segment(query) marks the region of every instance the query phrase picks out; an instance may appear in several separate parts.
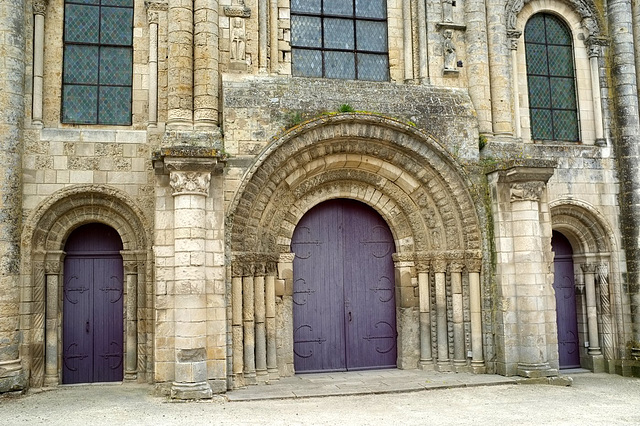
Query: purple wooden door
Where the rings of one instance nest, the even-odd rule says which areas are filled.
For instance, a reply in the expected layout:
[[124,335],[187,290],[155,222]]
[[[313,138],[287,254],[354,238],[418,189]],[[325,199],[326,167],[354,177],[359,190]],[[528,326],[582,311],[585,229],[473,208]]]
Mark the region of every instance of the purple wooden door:
[[568,240],[560,233],[554,231],[552,241],[552,248],[555,254],[554,261],[554,286],[556,302],[557,316],[559,363],[560,368],[569,368],[580,367],[579,343],[577,321],[573,257],[572,249]]
[[350,370],[391,367],[396,367],[396,340],[394,271],[391,256],[395,249],[392,236],[384,220],[372,209],[361,203],[349,200],[332,200],[314,207],[302,218],[295,231],[292,240],[292,250],[296,255],[294,262],[294,359],[296,371],[301,372]]
[[79,228],[71,234],[65,247],[66,254],[64,267],[63,308],[63,383],[81,383],[119,381],[123,378],[123,268],[122,259],[119,252],[122,248],[121,240],[115,230],[105,225],[91,224]]

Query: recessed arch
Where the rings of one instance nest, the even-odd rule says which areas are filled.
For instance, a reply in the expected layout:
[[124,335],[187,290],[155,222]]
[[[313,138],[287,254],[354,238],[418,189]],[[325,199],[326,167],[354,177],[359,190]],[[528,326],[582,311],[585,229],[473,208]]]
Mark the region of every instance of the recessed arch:
[[[100,185],[75,185],[63,189],[53,194],[38,205],[25,222],[22,243],[23,257],[21,270],[26,271],[22,281],[23,294],[31,294],[30,298],[22,300],[26,312],[30,312],[25,321],[25,345],[26,351],[23,355],[31,372],[31,386],[56,385],[60,382],[59,359],[59,317],[61,306],[58,289],[62,286],[64,249],[67,238],[78,227],[91,223],[101,223],[115,229],[122,241],[122,255],[127,283],[126,291],[128,299],[125,303],[126,309],[145,308],[146,297],[137,298],[137,294],[150,294],[150,272],[147,257],[151,240],[149,220],[131,197],[119,189]],[[126,355],[128,364],[125,371],[125,379],[137,378],[138,373],[145,374],[147,362],[146,355],[141,356],[139,360],[137,355],[150,353],[146,347],[148,329],[144,330],[138,327],[137,315],[135,321],[127,321],[127,335],[130,340]]]
[[455,159],[432,137],[411,126],[393,119],[367,114],[340,114],[307,122],[276,138],[258,157],[247,173],[230,207],[228,227],[232,252],[287,253],[292,232],[298,219],[314,205],[327,199],[341,197],[359,200],[376,209],[389,224],[395,237],[398,253],[437,250],[480,251],[481,237],[476,210],[468,190],[469,182]]

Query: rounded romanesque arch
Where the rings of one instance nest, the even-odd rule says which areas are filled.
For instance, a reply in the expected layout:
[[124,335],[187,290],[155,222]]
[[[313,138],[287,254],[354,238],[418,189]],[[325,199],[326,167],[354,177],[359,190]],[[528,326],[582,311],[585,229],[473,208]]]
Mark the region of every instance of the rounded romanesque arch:
[[[271,369],[277,369],[281,375],[293,374],[293,254],[290,247],[294,230],[304,214],[321,202],[339,198],[359,201],[375,209],[388,225],[395,243],[394,266],[396,297],[398,368],[415,368],[419,365],[434,365],[445,371],[483,371],[480,307],[480,263],[483,240],[478,214],[469,190],[470,183],[461,166],[434,138],[407,124],[389,118],[368,114],[350,113],[320,118],[303,124],[276,138],[257,158],[246,174],[229,210],[227,231],[231,252],[232,347],[230,365],[237,386],[257,381]],[[447,294],[455,294],[450,298],[453,311],[467,313],[452,320],[452,336],[447,331]],[[436,325],[431,328],[431,299],[435,295]],[[466,358],[473,345],[474,357],[472,363]],[[474,306],[474,316],[466,306]],[[465,328],[474,332],[465,334]]]
[[258,158],[247,173],[230,209],[229,220],[231,248],[233,253],[251,252],[276,254],[288,252],[293,229],[303,214],[316,204],[332,198],[351,198],[365,203],[376,209],[388,223],[394,235],[398,255],[422,252],[455,252],[464,257],[466,252],[480,252],[481,234],[475,208],[468,190],[468,184],[458,164],[434,139],[414,128],[398,121],[373,115],[342,114],[309,122],[275,139]]
[[[611,367],[607,363],[617,357],[624,357],[624,351],[622,330],[617,329],[617,324],[622,324],[623,308],[621,281],[621,273],[618,269],[618,244],[615,239],[615,234],[605,217],[589,203],[571,198],[562,198],[549,203],[553,230],[559,232],[568,239],[573,250],[573,258],[577,289],[576,298],[581,299],[580,306],[586,306],[587,312],[578,312],[587,318],[587,323],[581,325],[582,338],[591,343],[589,350],[585,349],[582,357],[594,357],[588,364],[595,371],[609,371]],[[604,362],[598,360],[604,356]]]
[[[563,4],[577,14],[589,37],[597,38],[601,36],[603,25],[602,20],[593,1],[591,0],[560,0],[557,4]],[[528,4],[537,0],[508,0],[505,6],[506,18],[506,26],[507,32],[511,32],[519,30],[517,25],[519,15],[523,8]]]
[[147,335],[150,331],[138,327],[138,320],[146,321],[146,317],[137,318],[139,309],[145,307],[146,297],[138,298],[138,294],[150,294],[150,271],[147,259],[151,238],[151,224],[142,211],[127,194],[115,188],[97,185],[75,185],[63,189],[53,194],[35,208],[27,220],[23,230],[22,249],[23,253],[22,270],[26,271],[23,277],[23,295],[32,295],[21,302],[29,314],[24,322],[25,350],[23,355],[29,368],[32,386],[57,385],[60,380],[58,368],[61,351],[59,343],[59,318],[61,314],[60,291],[63,284],[63,272],[64,246],[69,235],[78,227],[90,223],[100,223],[110,226],[118,232],[123,244],[122,254],[125,278],[126,307],[136,313],[127,315],[126,330],[127,339],[125,379],[132,379],[146,371]]

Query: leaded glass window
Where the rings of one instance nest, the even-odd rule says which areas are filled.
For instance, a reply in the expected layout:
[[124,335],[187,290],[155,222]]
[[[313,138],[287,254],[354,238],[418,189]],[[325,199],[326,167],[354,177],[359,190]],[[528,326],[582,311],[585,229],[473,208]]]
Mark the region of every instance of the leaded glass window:
[[579,141],[579,133],[572,40],[570,30],[558,17],[548,14],[536,14],[528,21],[525,27],[525,43],[529,102],[532,138],[538,140]]
[[291,10],[292,73],[296,76],[385,81],[389,80],[389,65],[387,39],[386,0],[291,0],[290,6]]
[[132,83],[133,55],[132,47],[133,27],[133,0],[65,0],[64,35],[64,53],[62,103],[62,119],[63,123],[122,125],[131,125]]

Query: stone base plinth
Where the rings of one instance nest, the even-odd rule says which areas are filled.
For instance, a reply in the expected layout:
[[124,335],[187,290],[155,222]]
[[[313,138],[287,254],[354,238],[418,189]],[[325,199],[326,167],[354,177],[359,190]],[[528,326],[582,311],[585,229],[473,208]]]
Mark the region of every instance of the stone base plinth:
[[189,383],[183,383],[173,382],[171,389],[171,398],[174,399],[186,400],[203,399],[208,399],[212,398],[213,394],[211,387],[207,382]]
[[26,390],[28,385],[27,377],[22,369],[20,360],[14,360],[10,361],[0,362],[0,393],[15,392],[22,392]]
[[517,369],[517,375],[528,378],[536,378],[558,376],[558,370],[550,367],[548,363],[536,364],[529,364],[519,363]]

